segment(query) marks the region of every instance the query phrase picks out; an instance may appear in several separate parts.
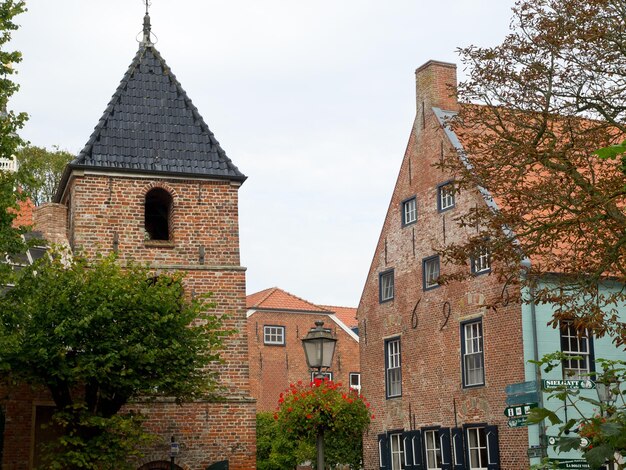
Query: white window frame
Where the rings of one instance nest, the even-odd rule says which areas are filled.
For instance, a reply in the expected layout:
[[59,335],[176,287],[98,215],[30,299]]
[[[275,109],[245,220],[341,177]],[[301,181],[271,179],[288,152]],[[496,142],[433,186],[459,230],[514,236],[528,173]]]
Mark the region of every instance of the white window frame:
[[402,393],[401,353],[400,337],[386,340],[385,347],[385,363],[386,397],[389,398],[400,397]]
[[[426,459],[425,466],[425,470],[440,470],[442,461],[441,445],[439,431],[440,430],[434,429],[423,431],[424,439],[424,447]],[[432,461],[434,457],[434,462]]]
[[[462,360],[463,362],[463,387],[468,387],[481,386],[485,384],[485,371],[484,348],[484,338],[481,320],[469,322],[462,324],[463,332],[462,338],[463,342]],[[479,358],[480,367],[472,367],[475,363],[475,358]],[[474,379],[476,371],[481,371],[479,380]]]
[[423,259],[423,286],[424,290],[434,289],[440,285],[437,281],[440,275],[440,261],[439,256],[434,256]]
[[417,205],[416,196],[406,200],[402,202],[402,209],[403,225],[409,225],[415,223],[417,220]]
[[404,458],[404,450],[402,434],[400,433],[394,433],[389,435],[390,447],[390,464],[391,470],[402,470],[403,466]]
[[[358,372],[353,372],[349,373],[349,388],[357,391],[360,392],[361,388],[361,374]],[[353,384],[353,377],[356,377],[357,379],[358,384],[354,385]]]
[[278,345],[282,346],[285,345],[285,327],[278,325],[264,325],[264,330],[263,337],[265,345]]
[[582,359],[564,359],[562,367],[563,369],[563,376],[565,379],[578,380],[589,380],[589,375],[592,371],[591,340],[590,332],[586,329],[581,332],[576,331],[572,322],[562,321],[560,327],[561,352],[569,356],[575,356],[582,357]]
[[477,274],[485,273],[491,271],[491,254],[489,248],[485,246],[482,246],[478,248],[474,257],[472,257],[472,273]]
[[[322,380],[327,379],[330,381],[333,381],[333,372],[329,371],[324,371],[326,372],[321,372],[322,378]],[[315,376],[319,373],[316,371],[312,371],[311,374],[311,382],[313,382],[316,378]]]
[[444,183],[438,186],[438,207],[439,213],[450,209],[455,206],[455,190],[454,186],[452,182],[447,182],[449,183]]
[[[466,431],[468,462],[468,470],[488,470],[489,453],[486,433],[484,427],[469,427]],[[471,436],[473,433],[476,437],[476,445],[472,447]],[[477,462],[473,461],[473,450],[476,451]],[[480,451],[484,450],[484,454]],[[480,438],[482,433],[482,439]],[[484,456],[484,462],[483,459],[483,454]]]
[[379,274],[380,292],[380,303],[386,302],[390,301],[394,299],[395,291],[395,287],[394,270],[392,269],[387,271],[386,271]]

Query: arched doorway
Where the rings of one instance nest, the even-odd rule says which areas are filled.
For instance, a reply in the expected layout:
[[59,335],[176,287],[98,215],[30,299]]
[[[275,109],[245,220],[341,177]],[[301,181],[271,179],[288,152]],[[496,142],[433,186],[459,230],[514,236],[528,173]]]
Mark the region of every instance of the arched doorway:
[[160,461],[155,461],[147,463],[141,466],[138,470],[171,470],[172,468],[175,470],[183,470],[183,468],[175,464],[172,466],[171,462],[162,460]]

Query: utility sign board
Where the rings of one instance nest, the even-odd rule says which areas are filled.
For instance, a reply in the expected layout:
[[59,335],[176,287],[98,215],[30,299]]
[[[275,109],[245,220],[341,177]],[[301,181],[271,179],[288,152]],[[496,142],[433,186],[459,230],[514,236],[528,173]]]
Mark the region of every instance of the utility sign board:
[[508,427],[512,428],[523,427],[528,426],[527,417],[525,416],[521,416],[523,417],[510,418],[507,423]]
[[561,469],[584,470],[591,470],[591,468],[585,459],[549,459],[550,463],[556,464],[556,468]]
[[577,389],[596,389],[596,383],[590,380],[553,380],[543,379],[542,382],[542,386],[544,390],[549,390],[558,388]]
[[506,417],[512,418],[526,416],[528,415],[531,409],[539,407],[537,403],[526,404],[522,405],[509,407],[505,408],[504,413]]
[[539,391],[538,390],[537,381],[528,381],[526,382],[516,383],[507,385],[505,389],[507,395],[511,396],[512,395],[520,395]]
[[522,405],[530,403],[535,403],[539,401],[539,392],[531,392],[518,395],[508,395],[506,398],[506,406]]

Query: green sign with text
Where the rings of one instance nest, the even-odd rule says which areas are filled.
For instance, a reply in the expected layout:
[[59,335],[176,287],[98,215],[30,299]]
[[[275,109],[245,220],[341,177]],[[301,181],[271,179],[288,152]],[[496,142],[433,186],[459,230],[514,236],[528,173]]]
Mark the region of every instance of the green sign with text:
[[555,380],[543,379],[542,382],[542,388],[545,390],[549,390],[558,388],[577,389],[596,389],[596,383],[590,380]]

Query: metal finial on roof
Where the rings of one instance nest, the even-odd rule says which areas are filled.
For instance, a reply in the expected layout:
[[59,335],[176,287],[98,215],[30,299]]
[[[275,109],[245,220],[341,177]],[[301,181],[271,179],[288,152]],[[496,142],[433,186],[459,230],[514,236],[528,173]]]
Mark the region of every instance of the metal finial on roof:
[[143,0],[145,4],[145,13],[143,23],[143,31],[142,44],[148,45],[152,45],[151,36],[151,26],[149,12],[149,8],[151,4],[151,0]]

